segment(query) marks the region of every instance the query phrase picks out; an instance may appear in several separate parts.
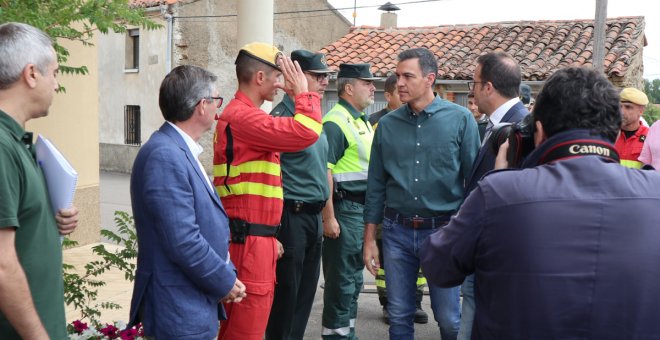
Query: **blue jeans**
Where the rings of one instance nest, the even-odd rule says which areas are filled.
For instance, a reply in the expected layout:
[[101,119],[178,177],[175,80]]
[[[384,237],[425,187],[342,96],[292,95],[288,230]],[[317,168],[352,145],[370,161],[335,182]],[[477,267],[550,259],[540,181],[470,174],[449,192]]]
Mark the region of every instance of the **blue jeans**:
[[[415,297],[417,274],[420,265],[419,254],[420,246],[426,238],[438,229],[413,229],[396,223],[386,217],[383,222],[383,255],[387,268],[386,283],[387,287],[388,309],[390,322],[389,335],[391,340],[406,339],[414,339],[414,329]],[[442,340],[456,340],[461,320],[459,287],[445,288],[440,288],[429,283],[431,306],[436,321],[439,327]]]
[[466,277],[461,287],[462,295],[463,293],[462,314],[460,328],[458,339],[461,340],[470,340],[475,313],[474,281],[474,274],[473,274]]

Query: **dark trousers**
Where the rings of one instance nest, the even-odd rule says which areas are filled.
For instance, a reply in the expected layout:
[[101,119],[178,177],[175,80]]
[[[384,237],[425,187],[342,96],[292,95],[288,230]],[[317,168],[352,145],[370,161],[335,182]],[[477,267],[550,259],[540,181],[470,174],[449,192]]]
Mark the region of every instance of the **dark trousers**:
[[294,213],[287,209],[284,209],[281,221],[281,229],[277,238],[284,246],[284,255],[277,263],[276,273],[277,281],[273,302],[266,332],[266,339],[273,340],[303,339],[305,330],[312,307],[319,279],[322,244],[322,225],[321,214]]

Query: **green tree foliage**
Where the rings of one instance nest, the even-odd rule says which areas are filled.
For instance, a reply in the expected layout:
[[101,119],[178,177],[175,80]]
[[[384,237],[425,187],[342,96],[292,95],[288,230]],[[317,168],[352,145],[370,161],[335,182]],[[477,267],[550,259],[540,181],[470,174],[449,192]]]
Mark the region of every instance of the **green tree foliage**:
[[66,65],[69,55],[69,51],[58,43],[63,39],[79,42],[86,46],[92,45],[91,40],[97,30],[104,34],[110,32],[121,33],[131,26],[139,26],[146,29],[156,29],[162,26],[146,18],[144,9],[129,6],[128,0],[0,0],[0,23],[11,22],[21,22],[29,24],[43,30],[56,40],[55,47],[61,72],[69,74],[88,74],[88,69],[85,65],[76,66]]
[[651,81],[644,79],[644,91],[647,95],[649,99],[650,103],[660,103],[660,79],[654,79]]
[[646,120],[649,125],[651,125],[660,118],[660,108],[657,107],[653,104],[649,104],[646,108],[643,115],[644,119]]
[[648,98],[650,103],[646,108],[643,117],[650,125],[657,120],[660,119],[660,109],[653,104],[660,104],[660,79],[654,79],[650,81],[644,78],[644,91]]
[[[135,261],[137,257],[138,247],[134,221],[131,215],[122,211],[115,211],[114,220],[117,227],[117,233],[105,229],[101,230],[100,234],[121,247],[114,251],[108,251],[102,243],[92,248],[93,253],[97,257],[86,264],[83,271],[65,263],[63,265],[64,289],[64,297],[66,305],[71,305],[80,313],[79,320],[89,322],[97,328],[102,324],[100,318],[102,309],[122,309],[120,305],[111,301],[97,302],[99,288],[104,287],[107,283],[101,280],[101,275],[108,270],[118,270],[122,272],[126,280],[133,282],[135,278],[134,274],[136,266]],[[77,246],[77,242],[66,238],[63,244],[64,248],[69,248]]]

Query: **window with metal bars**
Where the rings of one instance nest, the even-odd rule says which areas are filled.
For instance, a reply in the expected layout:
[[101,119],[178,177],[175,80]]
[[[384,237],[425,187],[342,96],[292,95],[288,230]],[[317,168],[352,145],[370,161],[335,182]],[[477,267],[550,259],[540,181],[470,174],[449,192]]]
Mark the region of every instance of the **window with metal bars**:
[[140,122],[140,106],[134,105],[125,105],[124,124],[124,136],[125,144],[132,145],[141,145]]

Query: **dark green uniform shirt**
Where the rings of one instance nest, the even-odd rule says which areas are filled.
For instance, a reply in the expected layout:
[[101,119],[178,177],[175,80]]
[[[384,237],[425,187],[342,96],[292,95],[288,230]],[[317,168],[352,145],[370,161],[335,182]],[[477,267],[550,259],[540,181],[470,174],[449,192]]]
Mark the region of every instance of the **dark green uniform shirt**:
[[[329,196],[329,191],[327,177],[327,165],[328,143],[325,134],[322,132],[318,139],[314,144],[299,152],[281,153],[281,164],[284,199],[298,200],[306,202],[325,202]],[[295,106],[293,100],[286,94],[283,99],[271,112],[272,116],[290,117],[294,117]]]
[[[50,205],[42,172],[31,153],[22,141],[25,131],[16,121],[0,110],[0,228],[16,228],[15,245],[19,261],[26,274],[30,290],[37,312],[51,339],[65,339],[67,335],[63,294],[62,253],[54,214]],[[0,314],[0,339],[21,339],[3,314]]]
[[368,119],[369,123],[373,126],[375,127],[379,120],[385,115],[391,111],[386,107],[382,109],[381,110],[371,114]]
[[[340,127],[335,122],[325,122],[323,125],[323,129],[327,137],[329,146],[328,155],[328,163],[335,164],[343,157],[345,150],[350,146]],[[359,180],[355,181],[346,181],[339,183],[337,189],[345,190],[354,193],[365,193],[367,186],[367,181],[363,180]],[[340,98],[338,104],[346,108],[354,119],[361,119],[365,121],[368,126],[371,126],[364,114],[356,109],[345,100]]]
[[457,210],[463,199],[465,182],[470,173],[480,145],[477,125],[471,113],[463,107],[437,97],[417,116],[412,113],[407,104],[382,117],[375,132],[370,159],[365,211],[365,223],[382,223],[385,200],[387,200],[387,206],[406,216],[428,217],[440,214],[451,213]]

